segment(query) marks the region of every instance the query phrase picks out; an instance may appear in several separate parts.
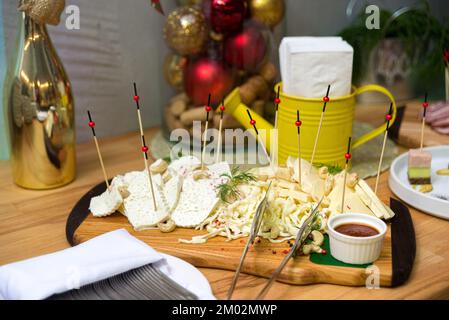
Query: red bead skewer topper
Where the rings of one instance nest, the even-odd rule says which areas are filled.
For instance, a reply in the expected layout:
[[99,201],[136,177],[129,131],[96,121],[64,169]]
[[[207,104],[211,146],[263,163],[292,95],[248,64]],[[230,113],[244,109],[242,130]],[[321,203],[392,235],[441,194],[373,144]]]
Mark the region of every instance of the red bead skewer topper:
[[317,134],[315,139],[314,146],[312,152],[310,171],[309,172],[312,170],[313,165],[315,157],[316,151],[317,146],[321,130],[322,124],[323,124],[324,116],[327,104],[329,101],[330,85],[328,85],[327,89],[326,94],[323,98],[324,103],[320,119]]
[[351,152],[350,154],[351,142],[352,138],[350,137],[349,136],[348,142],[347,151],[345,154],[345,159],[346,159],[344,171],[343,187],[342,196],[341,213],[344,213],[345,193],[347,176],[348,165],[349,161],[352,157]]
[[302,124],[302,122],[300,119],[299,114],[299,110],[297,110],[297,118],[295,122],[295,126],[297,127],[297,131],[298,149],[298,182],[301,189],[301,181],[302,177],[301,166],[302,168],[301,161],[302,163],[301,157],[301,153],[300,132],[300,128]]
[[203,139],[203,149],[201,155],[201,169],[204,170],[204,160],[206,149],[207,135],[209,120],[209,115],[212,110],[211,103],[211,95],[209,92],[208,98],[208,102],[206,106],[205,105],[206,116],[206,120],[204,134],[202,135]]
[[422,102],[423,111],[422,124],[421,128],[421,132],[420,149],[424,148],[423,147],[424,135],[425,123],[426,113],[428,106],[428,95],[426,91],[425,96],[425,98],[423,104]]

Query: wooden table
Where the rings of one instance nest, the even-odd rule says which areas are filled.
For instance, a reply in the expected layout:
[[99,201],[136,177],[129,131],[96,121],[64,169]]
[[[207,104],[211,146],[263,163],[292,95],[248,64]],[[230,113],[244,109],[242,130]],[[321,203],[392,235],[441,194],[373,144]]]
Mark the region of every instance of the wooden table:
[[[21,189],[13,184],[8,161],[0,162],[0,265],[56,251],[69,247],[65,237],[65,225],[68,214],[78,199],[94,185],[101,181],[101,173],[93,142],[79,144],[77,149],[78,163],[78,176],[74,182],[62,188],[45,191],[36,191]],[[381,288],[373,291],[362,287],[355,288],[323,284],[306,286],[294,286],[276,283],[266,297],[274,299],[449,299],[449,221],[442,220],[411,209],[417,237],[417,254],[414,269],[408,282],[403,286],[396,288]],[[110,177],[135,169],[140,169],[142,165],[141,154],[137,146],[140,142],[138,135],[133,133],[118,137],[100,140],[105,163]],[[223,298],[227,291],[234,272],[202,268],[200,269],[209,280],[217,298]],[[234,295],[238,299],[250,299],[254,297],[254,293],[259,291],[266,280],[248,275],[242,275]],[[357,118],[364,119],[368,113],[370,123],[374,112],[378,113],[381,120],[384,109],[376,107],[358,108]],[[388,173],[384,173],[381,180],[382,200],[388,203],[390,193],[387,185]],[[146,131],[147,138],[153,136],[158,130],[153,128]],[[372,178],[368,183],[373,184]],[[448,137],[440,137],[444,140]]]

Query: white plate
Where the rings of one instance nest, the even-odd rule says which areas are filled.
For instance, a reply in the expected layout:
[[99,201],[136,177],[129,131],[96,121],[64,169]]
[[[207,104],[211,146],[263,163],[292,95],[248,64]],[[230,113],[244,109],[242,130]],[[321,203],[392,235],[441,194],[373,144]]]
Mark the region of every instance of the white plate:
[[429,193],[422,193],[412,187],[408,180],[407,174],[408,164],[408,152],[401,155],[394,160],[390,169],[389,184],[390,188],[395,195],[410,205],[420,210],[435,216],[449,220],[449,201],[438,198],[437,195],[442,195],[449,198],[449,176],[436,175],[436,171],[444,168],[448,168],[449,160],[449,146],[444,146],[440,146],[424,148],[424,150],[430,152],[432,155],[431,180],[432,178],[433,191]]

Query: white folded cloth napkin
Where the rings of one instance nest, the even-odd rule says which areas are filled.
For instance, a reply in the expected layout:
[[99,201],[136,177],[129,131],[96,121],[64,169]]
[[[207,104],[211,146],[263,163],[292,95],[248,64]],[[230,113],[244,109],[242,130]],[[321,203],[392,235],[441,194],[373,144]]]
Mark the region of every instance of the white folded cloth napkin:
[[202,299],[214,299],[207,281],[203,275],[195,268],[182,260],[159,253],[143,242],[132,236],[124,228],[104,234],[74,247],[57,252],[5,265],[0,267],[0,298],[17,300],[21,299],[30,300],[45,299],[57,293],[61,293],[87,285],[148,264],[152,264],[176,282]]
[[300,97],[315,98],[320,98],[325,95],[328,85],[331,85],[329,97],[338,97],[348,95],[351,91],[353,56],[353,48],[345,41],[340,37],[284,37],[279,48],[281,76],[283,84],[283,92],[287,94]]

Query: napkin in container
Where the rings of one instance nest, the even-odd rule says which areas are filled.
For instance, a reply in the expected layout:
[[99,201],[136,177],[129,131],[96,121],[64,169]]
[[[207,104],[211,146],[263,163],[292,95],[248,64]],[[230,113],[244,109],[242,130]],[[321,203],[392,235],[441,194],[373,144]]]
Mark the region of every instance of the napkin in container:
[[328,85],[332,85],[329,96],[336,97],[348,95],[351,91],[353,56],[353,48],[345,41],[340,37],[284,37],[279,48],[281,74],[283,85],[283,93],[290,95],[309,98],[320,98],[324,96]]

